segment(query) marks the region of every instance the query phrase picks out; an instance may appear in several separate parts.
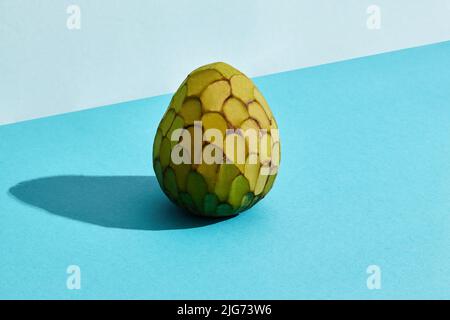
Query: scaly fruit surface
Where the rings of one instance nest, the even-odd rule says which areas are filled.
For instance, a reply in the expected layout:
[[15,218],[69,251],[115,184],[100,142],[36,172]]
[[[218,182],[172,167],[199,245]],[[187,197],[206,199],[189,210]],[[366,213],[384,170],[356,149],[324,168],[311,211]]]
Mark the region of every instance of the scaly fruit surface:
[[[274,183],[278,169],[280,144],[278,134],[274,134],[278,127],[270,108],[262,94],[248,77],[228,64],[218,62],[201,67],[191,72],[175,93],[158,127],[153,146],[153,166],[158,181],[163,191],[173,202],[197,215],[221,217],[234,215],[250,208],[267,195]],[[214,141],[200,142],[196,149],[194,138],[196,121],[201,121],[203,133],[208,129],[218,129],[224,136],[222,143],[223,156],[229,162],[208,164],[204,161],[199,163],[194,160]],[[227,129],[241,130],[254,129],[259,131],[257,145],[250,145],[246,139],[243,160],[237,161],[237,151],[232,160],[227,153],[226,142]],[[179,141],[171,141],[172,134],[177,129],[187,130],[192,138],[189,157],[192,160],[188,163],[175,164],[170,154]],[[267,143],[268,152],[264,153],[260,152],[262,143]],[[239,132],[233,133],[236,140],[243,139]]]

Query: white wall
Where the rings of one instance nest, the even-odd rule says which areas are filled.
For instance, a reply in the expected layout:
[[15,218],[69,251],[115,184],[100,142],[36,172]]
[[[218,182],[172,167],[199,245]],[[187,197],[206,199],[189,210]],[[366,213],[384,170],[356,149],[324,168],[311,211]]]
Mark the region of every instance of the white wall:
[[[0,0],[0,124],[8,123],[161,94],[174,91],[189,71],[200,65],[219,60],[228,62],[252,76],[262,75],[413,46],[442,41],[450,39],[450,0],[339,0],[274,0],[270,1],[230,0],[215,1],[211,0],[114,0]],[[67,14],[66,9],[69,4],[77,4],[81,10],[81,30],[69,30],[66,26]],[[381,8],[381,30],[369,30],[366,25],[367,9],[373,3]]]

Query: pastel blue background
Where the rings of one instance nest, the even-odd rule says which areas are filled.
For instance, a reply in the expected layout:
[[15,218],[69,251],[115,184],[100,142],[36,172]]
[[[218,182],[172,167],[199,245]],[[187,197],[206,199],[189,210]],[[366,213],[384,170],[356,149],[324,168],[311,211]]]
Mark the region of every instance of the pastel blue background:
[[[448,66],[450,42],[256,78],[255,82],[265,94],[279,123],[282,145],[281,169],[272,192],[255,207],[233,219],[194,228],[197,223],[181,216],[155,185],[141,176],[151,176],[151,147],[156,127],[170,99],[167,95],[0,127],[0,298],[235,298],[450,298],[450,70]],[[82,290],[73,292],[66,289],[66,267],[72,264],[80,265],[82,274]],[[382,272],[382,289],[371,291],[366,288],[366,267],[372,264],[380,265]],[[30,180],[61,175],[100,176],[104,178],[66,177],[47,190],[39,182],[34,188]],[[33,200],[60,214],[51,213],[19,201],[11,192]],[[129,229],[102,227],[102,213]],[[82,219],[68,219],[62,215],[77,216],[77,209]],[[95,201],[110,196],[112,204]],[[137,185],[129,185],[123,180],[140,181]],[[139,218],[144,230],[135,230]],[[80,212],[95,207],[98,211]]]
[[[0,0],[0,124],[10,123],[50,115],[164,94],[175,91],[181,78],[197,67],[210,62],[225,61],[253,77],[336,61],[443,41],[450,40],[450,1],[446,0],[247,0],[194,0]],[[66,28],[67,8],[72,3],[81,8],[81,30],[71,30]],[[369,30],[366,25],[368,6],[377,4],[381,10],[381,30]]]

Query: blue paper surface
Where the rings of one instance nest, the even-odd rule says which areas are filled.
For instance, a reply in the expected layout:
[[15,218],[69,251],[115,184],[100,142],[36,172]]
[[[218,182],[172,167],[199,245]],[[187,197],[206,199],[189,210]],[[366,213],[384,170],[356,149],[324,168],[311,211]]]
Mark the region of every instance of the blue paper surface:
[[[53,298],[57,299],[104,298],[220,299],[381,298],[450,298],[450,42],[433,45],[256,78],[255,82],[267,99],[279,124],[281,140],[281,168],[273,189],[266,198],[244,214],[223,221],[199,220],[185,215],[169,202],[156,184],[151,163],[151,149],[156,128],[170,100],[169,95],[134,101],[0,127],[0,298]],[[381,290],[369,290],[366,284],[368,265],[378,265],[382,272]],[[68,290],[66,267],[77,264],[81,270],[81,290]]]

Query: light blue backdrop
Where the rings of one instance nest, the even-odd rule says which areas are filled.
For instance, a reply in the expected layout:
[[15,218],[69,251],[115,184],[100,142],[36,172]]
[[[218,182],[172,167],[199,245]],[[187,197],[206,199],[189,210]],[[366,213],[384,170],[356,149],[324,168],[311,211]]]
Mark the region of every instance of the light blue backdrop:
[[[330,0],[308,1],[304,0],[250,1],[235,0],[221,1],[199,0],[122,0],[72,0],[0,0],[0,124],[167,93],[173,92],[188,72],[200,65],[213,61],[223,60],[235,66],[251,76],[261,75],[391,50],[450,39],[450,1],[444,0],[344,0],[338,1]],[[77,4],[81,10],[81,30],[67,30],[67,6],[71,4]],[[369,30],[366,25],[368,5],[377,4],[381,10],[381,30]]]

